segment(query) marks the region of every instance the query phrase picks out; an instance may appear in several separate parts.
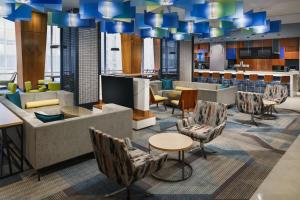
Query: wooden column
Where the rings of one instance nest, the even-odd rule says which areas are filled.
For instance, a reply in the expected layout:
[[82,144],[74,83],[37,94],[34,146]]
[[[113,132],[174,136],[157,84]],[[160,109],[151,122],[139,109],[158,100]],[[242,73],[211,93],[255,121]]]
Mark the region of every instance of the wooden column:
[[122,57],[123,73],[128,74],[132,74],[141,73],[142,55],[143,40],[137,36],[135,35],[121,34],[122,52]]
[[24,89],[24,81],[31,81],[33,86],[36,87],[39,79],[44,79],[45,63],[46,44],[47,26],[47,15],[42,13],[32,12],[32,21],[23,21],[15,23],[16,33],[17,60],[18,85],[21,89]]

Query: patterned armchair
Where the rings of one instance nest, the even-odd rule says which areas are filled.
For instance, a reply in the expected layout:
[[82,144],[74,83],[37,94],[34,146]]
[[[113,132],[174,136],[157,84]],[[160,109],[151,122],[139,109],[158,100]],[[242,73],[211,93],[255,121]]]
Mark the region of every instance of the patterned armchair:
[[263,99],[276,102],[277,105],[281,104],[285,102],[288,96],[288,90],[287,86],[283,85],[267,85],[267,86],[264,93],[263,98]]
[[[127,191],[127,199],[130,199],[130,192],[129,188],[135,181],[139,180],[160,169],[161,169],[167,158],[167,154],[163,154],[165,153],[155,155],[149,154],[138,149],[132,148],[131,142],[129,138],[124,139],[118,139],[94,129],[95,128],[90,128],[90,136],[92,141],[95,157],[97,161],[98,165],[100,171],[118,184],[122,186],[126,187]],[[125,189],[125,188],[121,190],[105,196],[107,197],[111,196]]]
[[186,135],[190,137],[195,141],[200,142],[201,151],[205,159],[207,158],[206,153],[204,149],[204,143],[208,143],[214,139],[221,134],[226,125],[227,115],[227,106],[219,103],[202,101],[198,101],[192,117],[186,118],[182,120],[177,120],[177,128],[180,133]]
[[236,97],[236,103],[237,107],[240,112],[250,114],[251,116],[251,123],[252,123],[257,126],[257,124],[254,119],[254,115],[260,115],[264,113],[263,96],[262,94],[249,92],[244,92],[238,91]]

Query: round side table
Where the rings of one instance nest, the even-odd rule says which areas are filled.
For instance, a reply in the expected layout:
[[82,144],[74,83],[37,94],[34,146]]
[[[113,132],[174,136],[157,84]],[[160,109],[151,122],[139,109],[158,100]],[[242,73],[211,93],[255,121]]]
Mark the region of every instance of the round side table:
[[168,160],[172,160],[178,162],[180,165],[182,173],[180,177],[180,178],[173,179],[159,175],[158,174],[157,172],[152,174],[152,176],[159,180],[169,182],[177,182],[186,180],[191,177],[192,173],[193,173],[193,169],[191,165],[185,162],[185,151],[190,150],[193,144],[193,140],[191,138],[181,134],[177,133],[162,133],[153,136],[149,138],[149,151],[151,151],[151,147],[152,147],[159,150],[167,152],[178,152],[178,159],[172,159],[168,158]]

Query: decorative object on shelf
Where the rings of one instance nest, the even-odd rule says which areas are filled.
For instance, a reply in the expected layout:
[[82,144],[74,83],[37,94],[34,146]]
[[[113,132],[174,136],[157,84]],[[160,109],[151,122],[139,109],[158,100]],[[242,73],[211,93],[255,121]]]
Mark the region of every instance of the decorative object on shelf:
[[242,0],[131,0],[127,1],[119,0],[79,0],[79,7],[66,11],[62,9],[62,0],[3,0],[0,5],[0,16],[4,17],[12,21],[21,20],[31,20],[31,10],[41,11],[48,14],[48,24],[63,27],[73,27],[86,28],[95,27],[95,22],[101,22],[102,25],[100,31],[110,33],[134,33],[144,38],[150,37],[155,38],[163,38],[173,40],[191,40],[193,35],[204,38],[214,38],[228,35],[233,32],[244,31],[255,34],[270,33],[279,32],[281,28],[281,20],[271,21],[267,18],[267,13],[264,11],[255,12],[252,10],[244,12],[244,5]]

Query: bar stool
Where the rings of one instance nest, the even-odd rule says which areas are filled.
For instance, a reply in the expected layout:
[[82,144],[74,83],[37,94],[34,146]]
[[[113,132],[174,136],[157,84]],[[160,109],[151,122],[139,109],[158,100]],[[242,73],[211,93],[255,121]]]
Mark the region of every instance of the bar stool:
[[223,76],[222,84],[226,86],[231,86],[233,83],[232,77],[232,73],[224,73],[224,78]]
[[237,72],[236,77],[233,84],[235,86],[237,86],[239,91],[245,91],[245,77],[243,73],[238,73]]
[[270,84],[273,84],[273,75],[264,75],[264,79],[263,82],[260,83],[260,93],[264,93],[266,86]]
[[259,87],[259,79],[258,74],[250,74],[249,76],[249,80],[247,82],[246,87],[246,91],[249,92],[257,92],[257,88]]
[[193,77],[194,81],[198,81],[199,77],[199,73],[197,72],[193,72]]
[[203,83],[207,83],[209,79],[210,73],[208,72],[202,72],[200,77],[199,80],[199,81]]
[[212,74],[211,81],[209,82],[219,84],[221,80],[221,76],[219,72],[213,72]]

